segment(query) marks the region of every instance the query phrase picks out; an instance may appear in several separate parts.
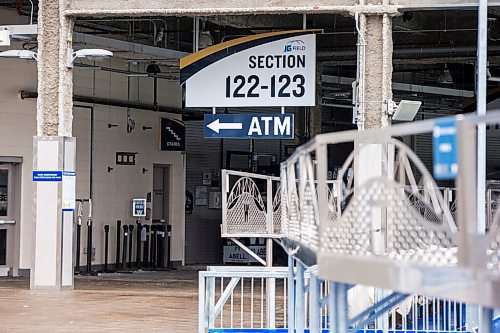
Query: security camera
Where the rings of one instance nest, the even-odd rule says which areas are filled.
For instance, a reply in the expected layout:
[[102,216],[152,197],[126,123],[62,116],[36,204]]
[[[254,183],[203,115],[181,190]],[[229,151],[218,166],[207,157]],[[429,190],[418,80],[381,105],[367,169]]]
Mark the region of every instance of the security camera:
[[10,46],[11,42],[10,37],[10,31],[6,29],[4,30],[0,30],[0,46]]

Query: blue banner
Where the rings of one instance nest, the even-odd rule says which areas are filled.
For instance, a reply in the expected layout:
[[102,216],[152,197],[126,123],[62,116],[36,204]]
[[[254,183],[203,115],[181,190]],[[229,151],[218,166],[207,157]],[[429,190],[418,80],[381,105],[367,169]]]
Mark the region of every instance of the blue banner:
[[455,120],[446,120],[437,123],[433,129],[433,172],[436,180],[452,180],[456,178],[458,171],[457,142],[457,128]]
[[62,176],[63,172],[61,171],[33,171],[32,176],[32,180],[35,182],[57,182],[62,181]]
[[211,114],[204,117],[204,138],[239,138],[268,139],[294,139],[294,118],[293,114]]

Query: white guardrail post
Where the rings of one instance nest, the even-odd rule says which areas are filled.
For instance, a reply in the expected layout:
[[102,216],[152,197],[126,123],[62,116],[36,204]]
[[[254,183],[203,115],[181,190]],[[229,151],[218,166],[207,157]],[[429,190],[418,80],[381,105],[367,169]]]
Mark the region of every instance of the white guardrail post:
[[222,217],[221,234],[227,234],[227,198],[229,191],[229,186],[227,170],[223,169],[221,171],[221,183],[222,205]]
[[304,293],[305,287],[304,274],[305,270],[303,265],[300,261],[296,261],[296,293],[295,291],[296,299],[296,309],[295,313],[296,321],[296,333],[304,333],[305,323],[305,300]]
[[215,276],[211,276],[207,278],[207,299],[206,301],[209,307],[208,316],[208,327],[211,328],[215,326]]
[[207,328],[207,318],[206,313],[207,307],[206,298],[205,281],[205,277],[204,272],[199,272],[199,280],[198,295],[199,293],[198,300],[199,304],[198,305],[199,318],[198,325],[198,332],[201,333],[205,333],[205,328]]
[[[267,328],[275,328],[275,278],[268,278],[266,281],[267,319]],[[267,232],[269,235],[273,234],[273,189],[272,178],[268,176],[267,181],[267,190],[266,200],[267,212],[266,216]],[[267,267],[273,267],[273,239],[269,237],[266,240],[266,263]]]
[[295,333],[295,315],[296,311],[295,306],[296,302],[295,291],[295,273],[294,271],[295,261],[294,257],[290,254],[288,254],[288,312],[288,333]]
[[319,290],[320,286],[319,280],[314,272],[311,272],[309,280],[309,305],[310,303],[309,312],[310,333],[321,333],[321,322],[320,311],[321,305],[320,294]]

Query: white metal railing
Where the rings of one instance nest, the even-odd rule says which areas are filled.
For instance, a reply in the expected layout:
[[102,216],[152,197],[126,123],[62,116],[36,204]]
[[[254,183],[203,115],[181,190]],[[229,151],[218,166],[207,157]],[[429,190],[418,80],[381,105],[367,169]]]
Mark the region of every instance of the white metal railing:
[[[493,292],[500,284],[500,239],[499,214],[494,218],[488,230],[478,231],[476,224],[475,194],[475,132],[477,124],[483,122],[489,124],[500,122],[500,112],[493,112],[484,117],[471,116],[455,118],[457,130],[459,173],[457,180],[458,214],[458,226],[433,177],[412,150],[402,142],[393,138],[432,132],[439,120],[423,121],[376,130],[342,132],[318,135],[313,140],[302,146],[282,165],[282,237],[297,242],[296,248],[307,248],[317,256],[321,278],[333,281],[345,281],[396,290],[405,293],[415,293],[491,306],[500,306],[500,297]],[[352,142],[355,149],[345,162],[334,184],[328,186],[327,173],[333,144]],[[349,267],[341,271],[337,267]],[[349,177],[348,169],[354,170]]]
[[[500,112],[491,112],[486,116],[459,116],[454,118],[458,144],[458,174],[455,190],[441,189],[415,153],[398,138],[430,132],[441,119],[395,126],[379,130],[353,131],[319,135],[298,149],[281,167],[281,180],[278,194],[277,179],[245,173],[223,171],[223,237],[280,237],[289,255],[288,280],[283,279],[283,299],[288,304],[283,316],[290,332],[302,332],[308,326],[313,333],[327,327],[330,333],[365,328],[454,331],[472,330],[483,317],[483,323],[489,322],[493,314],[493,307],[500,307],[500,211],[493,214],[494,202],[489,200],[486,225],[477,225],[478,210],[475,205],[475,165],[476,129],[479,123],[500,123]],[[276,277],[264,276],[262,271],[250,271],[245,268],[235,273],[226,270],[227,287],[222,280],[219,300],[215,304],[216,276],[212,271],[200,277],[200,327],[215,328],[215,318],[226,317],[224,306],[241,281],[240,326],[245,326],[245,276],[275,281]],[[354,149],[333,181],[327,179],[334,144],[353,143]],[[359,311],[355,311],[356,297],[349,296],[355,289],[352,285],[370,286],[374,292],[373,304],[365,297],[360,298],[365,302]],[[274,309],[276,283],[271,283],[271,291],[266,286],[266,309]],[[262,324],[269,328],[276,324],[275,312],[266,313],[267,321]],[[234,314],[231,306],[230,324],[234,325]],[[281,208],[280,220],[276,219],[277,207]],[[481,312],[470,303],[481,305]],[[266,199],[261,194],[265,187]]]
[[265,328],[286,327],[287,320],[287,289],[288,267],[246,267],[238,266],[234,267],[225,266],[221,267],[211,266],[199,273],[199,333],[205,332],[205,329],[220,328]]
[[222,237],[255,237],[278,238],[281,236],[281,214],[280,177],[266,176],[250,173],[227,170],[222,170],[221,174],[222,180]]
[[[289,272],[287,268],[241,267],[208,267],[207,271],[200,272],[199,307],[199,333],[221,328],[228,329],[246,329],[289,328],[289,322],[296,330],[301,322],[304,329],[317,325],[324,331],[333,327],[330,316],[332,303],[328,301],[316,304],[316,300],[327,299],[331,294],[331,285],[327,281],[319,280],[314,269],[304,271],[303,280],[297,275],[293,277],[293,284],[289,283]],[[387,314],[378,319],[369,322],[361,328],[362,331],[393,330],[404,332],[424,331],[451,332],[472,332],[478,325],[477,307],[458,302],[422,296],[410,296],[400,303],[395,305]],[[388,295],[390,291],[367,287],[357,286],[348,291],[348,311],[351,316],[357,315],[367,307],[373,304],[380,295]],[[266,280],[271,279],[276,283],[268,300]],[[302,286],[303,292],[297,290]],[[291,312],[293,317],[289,318]]]

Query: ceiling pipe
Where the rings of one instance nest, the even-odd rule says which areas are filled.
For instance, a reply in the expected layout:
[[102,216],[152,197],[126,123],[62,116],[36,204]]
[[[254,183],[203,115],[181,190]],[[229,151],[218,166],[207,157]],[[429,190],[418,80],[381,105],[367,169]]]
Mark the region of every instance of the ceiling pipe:
[[[156,73],[140,72],[127,70],[123,70],[114,68],[100,66],[96,66],[80,63],[76,63],[75,66],[82,69],[95,70],[100,70],[119,74],[123,74],[131,76],[145,77],[149,77],[167,80],[172,81],[178,81],[179,79],[178,75],[174,76],[175,75],[164,75]],[[176,71],[174,72],[165,72],[172,74],[177,74],[180,72]]]
[[[109,106],[124,108],[128,108],[142,110],[154,111],[175,114],[182,114],[180,115],[188,114],[192,116],[196,116],[203,115],[205,112],[197,110],[185,110],[169,107],[161,106],[157,106],[149,104],[145,104],[136,102],[131,102],[93,97],[74,95],[73,100],[74,102],[95,104]],[[18,92],[21,99],[33,99],[38,97],[38,93],[31,91],[24,91],[22,90]]]
[[[394,50],[394,58],[403,58],[404,56],[433,55],[440,55],[448,57],[452,56],[463,55],[475,55],[478,49],[474,46],[469,47],[446,47],[424,48],[400,48]],[[328,58],[333,58],[356,57],[356,50],[338,50],[340,51],[328,52],[318,52],[318,57],[323,59]],[[500,52],[500,46],[488,46],[488,52]]]

